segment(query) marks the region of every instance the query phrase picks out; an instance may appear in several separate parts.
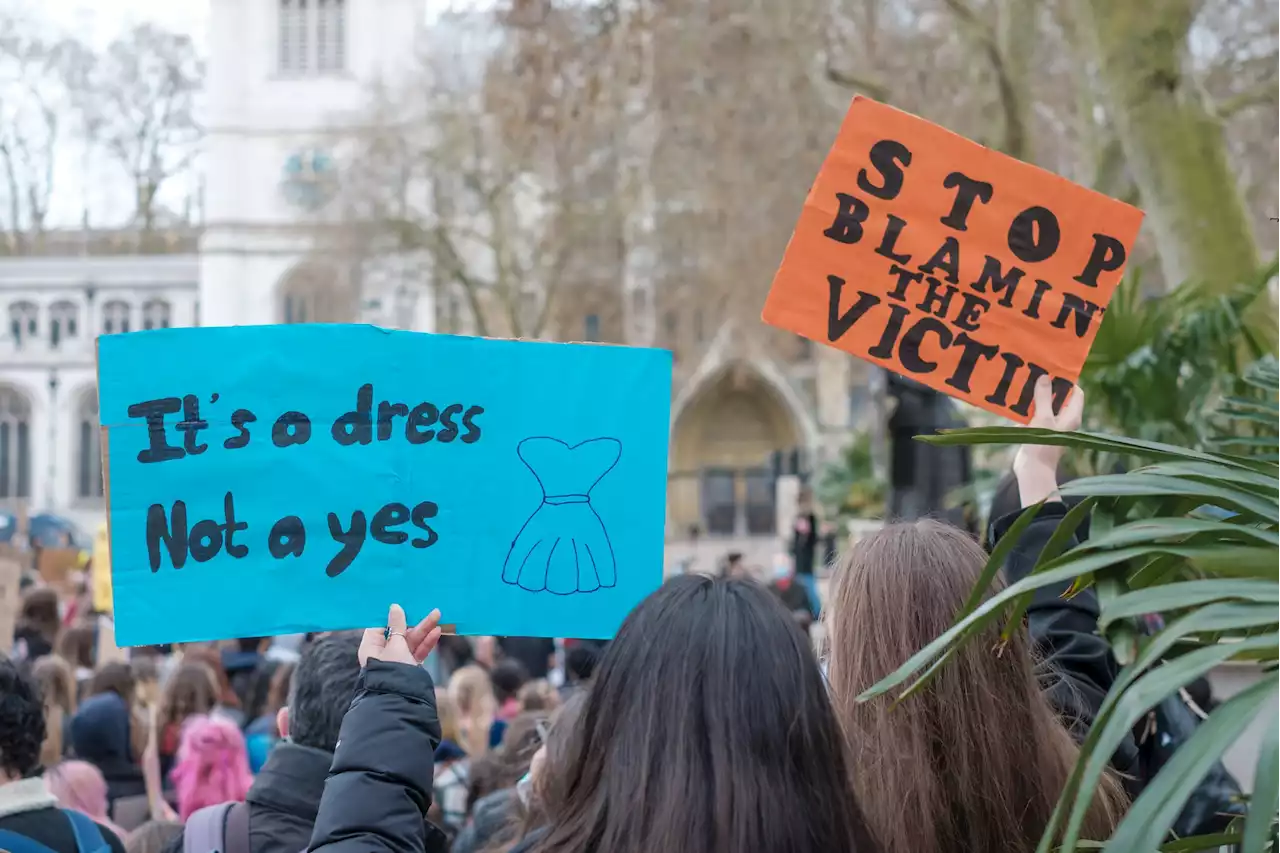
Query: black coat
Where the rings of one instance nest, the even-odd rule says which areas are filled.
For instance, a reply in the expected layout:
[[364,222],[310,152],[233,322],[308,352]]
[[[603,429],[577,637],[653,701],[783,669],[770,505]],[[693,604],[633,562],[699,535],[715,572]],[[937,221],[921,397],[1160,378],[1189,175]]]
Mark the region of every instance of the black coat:
[[[1029,635],[1038,655],[1057,677],[1047,691],[1048,698],[1060,717],[1079,741],[1086,735],[1118,674],[1119,668],[1108,643],[1097,631],[1100,608],[1095,590],[1091,586],[1069,598],[1064,596],[1072,584],[1065,582],[1034,591],[1026,613]],[[1049,539],[1065,515],[1068,508],[1059,501],[1045,505],[1023,534],[1005,562],[1004,573],[1009,584],[1015,584],[1029,575]],[[1133,737],[1127,734],[1112,757],[1112,766],[1122,774],[1136,779],[1140,774],[1139,752]],[[988,544],[989,548],[1004,535],[1021,514],[1020,510],[1001,517],[991,525]],[[1066,550],[1079,543],[1074,536]]]
[[354,697],[341,725],[340,738],[324,788],[309,850],[327,853],[414,853],[445,850],[445,835],[424,820],[431,803],[434,765],[433,754],[442,737],[436,709],[434,687],[430,675],[421,667],[371,660],[359,676]]
[[[246,796],[249,812],[249,828],[250,848],[254,853],[295,853],[306,848],[310,840],[333,755],[325,751],[288,742],[281,742],[274,747]],[[182,853],[184,838],[180,835],[165,848],[165,853]]]

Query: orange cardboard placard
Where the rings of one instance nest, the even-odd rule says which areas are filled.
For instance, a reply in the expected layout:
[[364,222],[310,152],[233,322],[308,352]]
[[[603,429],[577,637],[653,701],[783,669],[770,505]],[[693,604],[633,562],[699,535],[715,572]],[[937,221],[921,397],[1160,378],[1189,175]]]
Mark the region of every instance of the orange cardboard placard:
[[809,194],[763,309],[764,322],[846,351],[957,398],[1025,424],[1031,418],[1033,386],[1046,373],[1053,381],[1055,406],[1060,405],[1081,370],[1143,220],[1142,211],[980,145],[915,116],[862,97],[856,97]]

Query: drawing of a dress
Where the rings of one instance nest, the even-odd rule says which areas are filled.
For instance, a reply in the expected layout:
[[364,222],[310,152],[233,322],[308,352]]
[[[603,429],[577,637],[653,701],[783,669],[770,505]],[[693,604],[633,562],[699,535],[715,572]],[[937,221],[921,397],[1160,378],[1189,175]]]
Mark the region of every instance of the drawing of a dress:
[[603,523],[590,502],[590,491],[618,463],[622,444],[614,438],[596,438],[571,446],[557,439],[544,436],[523,439],[517,447],[517,454],[538,481],[542,491],[542,502],[525,523],[513,542],[503,567],[503,581],[533,592],[547,591],[559,595],[592,592],[602,587],[613,587],[616,583],[615,555]]

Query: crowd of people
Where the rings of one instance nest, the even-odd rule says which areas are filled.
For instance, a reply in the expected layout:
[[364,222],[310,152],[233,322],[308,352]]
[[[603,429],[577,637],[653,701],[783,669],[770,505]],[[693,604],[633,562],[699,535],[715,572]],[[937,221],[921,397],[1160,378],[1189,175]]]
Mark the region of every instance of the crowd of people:
[[[65,625],[57,596],[36,586],[26,592],[13,659],[0,662],[0,850],[264,853],[402,851],[469,853],[872,853],[1032,853],[1078,758],[1078,745],[1117,674],[1117,663],[1097,629],[1098,601],[1089,588],[1067,598],[1065,585],[1034,593],[1023,630],[1002,641],[998,627],[968,643],[924,688],[896,706],[890,696],[859,702],[859,695],[949,628],[1021,507],[1047,502],[1008,553],[1000,583],[1014,583],[1030,571],[1067,510],[1056,496],[1060,447],[1024,446],[1011,472],[1018,504],[992,523],[984,542],[936,520],[893,523],[835,549],[818,653],[808,631],[819,604],[812,578],[820,528],[817,517],[804,518],[795,531],[811,562],[795,557],[762,586],[735,560],[721,576],[678,575],[634,607],[609,643],[441,636],[437,611],[411,627],[394,604],[385,625],[364,631],[132,651],[128,661],[96,662],[92,615]],[[1142,736],[1123,741],[1086,811],[1085,838],[1106,840],[1148,778]],[[1080,424],[1080,393],[1055,416],[1043,386],[1037,389],[1037,425],[1064,430]]]

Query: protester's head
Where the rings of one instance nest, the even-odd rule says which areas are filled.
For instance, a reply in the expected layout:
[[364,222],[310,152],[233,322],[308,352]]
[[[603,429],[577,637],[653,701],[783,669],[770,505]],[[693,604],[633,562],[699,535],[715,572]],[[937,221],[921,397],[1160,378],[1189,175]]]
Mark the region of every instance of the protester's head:
[[57,652],[76,668],[86,670],[94,669],[96,637],[96,628],[90,624],[79,624],[66,629],[62,634],[57,643]]
[[488,674],[483,668],[470,664],[455,671],[449,681],[448,690],[458,708],[459,716],[460,745],[472,756],[478,756],[488,749],[490,729],[494,721],[495,711],[495,701],[494,690]]
[[516,698],[520,689],[529,679],[527,671],[519,661],[512,658],[503,658],[492,668],[490,676],[496,701],[501,705]]
[[[571,783],[569,772],[578,760],[571,750],[581,741],[573,736],[576,728],[581,722],[581,714],[586,702],[586,692],[580,691],[572,695],[552,716],[545,738],[530,762],[530,769],[537,806],[535,811],[541,813],[545,808],[544,804],[552,799],[563,800],[569,793],[560,787]],[[545,822],[545,815],[539,813],[539,822]]]
[[288,705],[278,716],[278,727],[282,736],[288,736],[297,744],[333,753],[337,745],[342,718],[350,704],[360,669],[357,653],[361,636],[355,632],[337,632],[320,637],[307,644],[293,673]]
[[215,647],[200,646],[190,648],[184,651],[184,662],[190,661],[204,664],[213,673],[217,687],[217,703],[226,708],[240,708],[240,700],[231,685],[224,666],[221,654]]
[[[933,520],[890,525],[852,545],[838,561],[826,620],[829,642],[829,676],[833,700],[846,734],[855,790],[875,832],[890,853],[943,853],[954,850],[1033,851],[1076,760],[1077,748],[1042,693],[1025,634],[1016,630],[1005,644],[997,622],[963,646],[926,687],[894,708],[888,695],[861,704],[855,698],[951,627],[979,578],[988,558],[976,541],[961,530]],[[1098,800],[1087,826],[1091,838],[1106,839],[1116,814],[1107,810],[1119,790],[1110,782],[1108,795]]]
[[7,658],[0,657],[0,784],[27,777],[40,766],[40,755],[45,736],[45,722],[42,699],[34,683],[20,672],[16,664]]
[[271,707],[270,703],[272,684],[276,670],[282,667],[280,663],[268,660],[260,660],[249,674],[243,702],[243,709],[246,719],[251,721],[267,714],[275,714],[281,706]]
[[159,666],[155,657],[148,655],[131,657],[129,665],[135,679],[135,700],[144,707],[150,707],[158,703],[160,696],[160,673]]
[[68,760],[49,766],[44,773],[45,785],[58,801],[60,807],[81,812],[97,822],[110,824],[108,813],[108,788],[102,772],[92,764],[78,760]]
[[77,695],[77,684],[71,665],[57,654],[40,657],[32,666],[31,677],[43,701],[46,724],[46,735],[41,751],[41,765],[49,766],[61,760],[65,746],[63,739],[63,724],[75,710]]
[[168,738],[172,741],[164,751],[170,755],[176,748],[177,731],[188,717],[209,714],[217,704],[217,682],[212,670],[202,663],[184,661],[169,679],[162,693],[157,723],[162,731],[169,730]]
[[450,742],[456,745],[460,743],[461,734],[459,724],[459,713],[456,704],[446,689],[436,687],[435,694],[437,714],[441,728],[442,742]]
[[534,756],[542,745],[551,717],[547,712],[530,712],[517,715],[505,729],[502,741],[496,749],[472,761],[468,787],[468,803],[472,805],[477,801],[492,792],[514,786],[529,770]]
[[132,668],[127,662],[118,661],[103,664],[94,674],[89,689],[89,694],[94,695],[110,692],[115,694],[125,701],[130,706],[135,698],[136,684]]
[[49,587],[31,588],[23,597],[18,620],[18,626],[35,632],[51,645],[56,642],[61,626],[57,592]]
[[183,823],[176,821],[151,820],[129,834],[126,846],[127,853],[163,853],[183,832]]
[[579,684],[590,680],[602,654],[601,646],[589,641],[580,641],[565,651],[565,672],[568,683],[573,684]]
[[526,682],[519,690],[517,697],[522,712],[531,712],[535,711],[550,712],[560,705],[558,692],[544,678]]
[[247,637],[237,639],[235,642],[237,650],[242,653],[249,654],[256,653],[260,654],[265,652],[270,645],[272,637]]
[[722,574],[725,577],[744,577],[748,575],[748,572],[742,552],[732,551],[726,555]]
[[605,850],[612,852],[782,850],[797,853],[874,850],[850,786],[838,728],[813,651],[773,593],[750,581],[683,575],[670,579],[629,613],[601,661],[566,750],[567,765],[558,771],[559,783],[547,786],[548,834],[533,848],[538,851]]
[[104,769],[132,763],[131,718],[129,706],[123,698],[115,692],[109,690],[89,697],[81,704],[72,719],[70,727],[73,751],[76,756]]
[[231,801],[242,801],[252,783],[252,774],[249,767],[245,739],[238,726],[225,717],[210,715],[190,718],[184,726],[176,763],[170,775],[176,791],[179,814],[184,821],[194,812],[204,807]]

